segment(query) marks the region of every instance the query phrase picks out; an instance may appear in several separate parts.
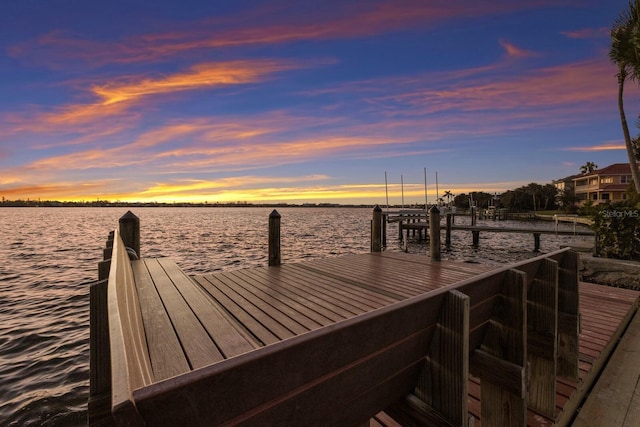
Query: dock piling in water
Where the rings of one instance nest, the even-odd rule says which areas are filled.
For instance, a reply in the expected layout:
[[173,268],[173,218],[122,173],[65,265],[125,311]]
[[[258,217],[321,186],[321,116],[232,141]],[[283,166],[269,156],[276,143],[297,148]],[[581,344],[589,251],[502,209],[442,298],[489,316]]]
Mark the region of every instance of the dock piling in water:
[[447,249],[449,249],[451,245],[451,230],[453,217],[451,213],[447,213],[446,216],[446,226],[445,241],[445,245]]
[[440,212],[438,208],[434,205],[429,211],[429,243],[431,260],[436,261],[441,261],[440,244]]
[[269,227],[268,250],[269,254],[268,265],[271,266],[277,266],[281,265],[280,225],[281,215],[274,209],[269,216]]
[[371,231],[371,252],[382,252],[382,236],[383,218],[382,209],[377,204],[373,210],[373,215]]
[[119,231],[122,239],[125,246],[134,250],[139,258],[140,256],[140,222],[138,217],[130,211],[127,211],[119,220]]

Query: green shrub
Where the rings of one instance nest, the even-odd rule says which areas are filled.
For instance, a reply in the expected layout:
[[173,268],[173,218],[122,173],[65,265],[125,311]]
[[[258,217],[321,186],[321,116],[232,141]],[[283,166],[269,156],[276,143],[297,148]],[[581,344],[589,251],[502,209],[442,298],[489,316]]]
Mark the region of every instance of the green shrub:
[[640,204],[632,200],[628,201],[596,206],[594,208],[593,220],[594,218],[593,228],[596,233],[596,255],[604,257],[613,258],[635,260],[640,260]]

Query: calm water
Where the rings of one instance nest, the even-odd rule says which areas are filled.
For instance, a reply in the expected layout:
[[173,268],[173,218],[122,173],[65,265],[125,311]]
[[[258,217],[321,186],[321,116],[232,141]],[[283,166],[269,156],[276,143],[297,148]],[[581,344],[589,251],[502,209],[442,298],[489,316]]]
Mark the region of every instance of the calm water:
[[[97,276],[97,267],[108,232],[116,227],[118,219],[127,209],[118,208],[2,208],[0,212],[0,370],[0,425],[85,425],[88,393],[89,324],[88,289]],[[134,211],[141,221],[141,251],[143,256],[170,256],[189,274],[267,265],[267,225],[270,208],[140,208]],[[368,252],[371,209],[343,208],[279,208],[282,218],[282,262],[292,262],[313,258]],[[533,238],[529,235],[500,233],[481,235],[480,249],[472,249],[470,233],[455,232],[452,250],[442,254],[444,258],[499,265],[533,256]],[[584,238],[542,235],[541,242],[543,252],[553,251],[563,245],[584,242]],[[396,229],[390,226],[388,250],[400,251]],[[409,243],[408,252],[427,253],[425,245]],[[487,221],[487,225],[521,225],[516,223]],[[540,228],[551,228],[552,224],[536,224]]]

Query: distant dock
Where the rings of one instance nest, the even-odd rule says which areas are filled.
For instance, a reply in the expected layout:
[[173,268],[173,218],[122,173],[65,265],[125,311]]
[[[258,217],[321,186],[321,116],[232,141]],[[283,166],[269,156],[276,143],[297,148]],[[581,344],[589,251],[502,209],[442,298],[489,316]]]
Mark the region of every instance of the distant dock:
[[[526,227],[496,227],[477,225],[476,215],[473,211],[469,214],[472,218],[471,225],[455,225],[455,216],[461,215],[444,210],[445,214],[439,216],[446,219],[446,226],[439,229],[445,232],[445,244],[450,244],[452,231],[470,231],[472,238],[471,244],[478,248],[480,233],[515,233],[532,234],[535,252],[540,251],[540,235],[553,235],[590,236],[596,237],[592,230],[578,230],[575,225],[579,223],[575,217],[569,216],[555,216],[556,225],[554,229],[545,229]],[[426,240],[429,232],[429,215],[423,210],[403,210],[386,213],[387,222],[398,223],[398,237],[400,241],[409,240],[410,234],[417,235],[418,240]],[[557,227],[559,222],[574,222],[573,230],[561,230]]]
[[[433,261],[424,256],[385,252],[372,240],[375,252],[289,264],[279,258],[279,236],[269,235],[269,267],[188,276],[169,258],[139,258],[140,227],[137,218],[128,212],[108,240],[99,269],[100,281],[91,287],[91,391],[88,416],[91,425],[338,425],[342,426],[469,425],[477,420],[484,426],[518,425],[525,426],[568,425],[638,308],[638,292],[577,282],[578,254],[566,249],[497,269],[457,262]],[[278,233],[280,216],[271,215],[269,230]],[[378,225],[375,211],[371,239]]]

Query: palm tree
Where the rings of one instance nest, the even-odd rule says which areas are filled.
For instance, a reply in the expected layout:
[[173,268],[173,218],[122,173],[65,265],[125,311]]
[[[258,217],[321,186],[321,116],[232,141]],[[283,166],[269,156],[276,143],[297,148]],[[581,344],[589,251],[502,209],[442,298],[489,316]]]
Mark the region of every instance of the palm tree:
[[447,203],[450,207],[450,199],[454,197],[454,195],[448,190],[444,192],[443,197],[446,197],[447,199]]
[[609,58],[618,68],[618,104],[621,122],[630,168],[636,191],[640,194],[640,173],[636,161],[636,154],[634,144],[631,138],[624,110],[623,100],[624,84],[627,79],[634,81],[640,79],[640,0],[629,1],[628,10],[623,10],[615,21],[611,30],[611,37],[612,41],[609,53]]
[[598,167],[594,162],[586,162],[582,167],[581,165],[580,170],[581,174],[585,174],[594,172]]

